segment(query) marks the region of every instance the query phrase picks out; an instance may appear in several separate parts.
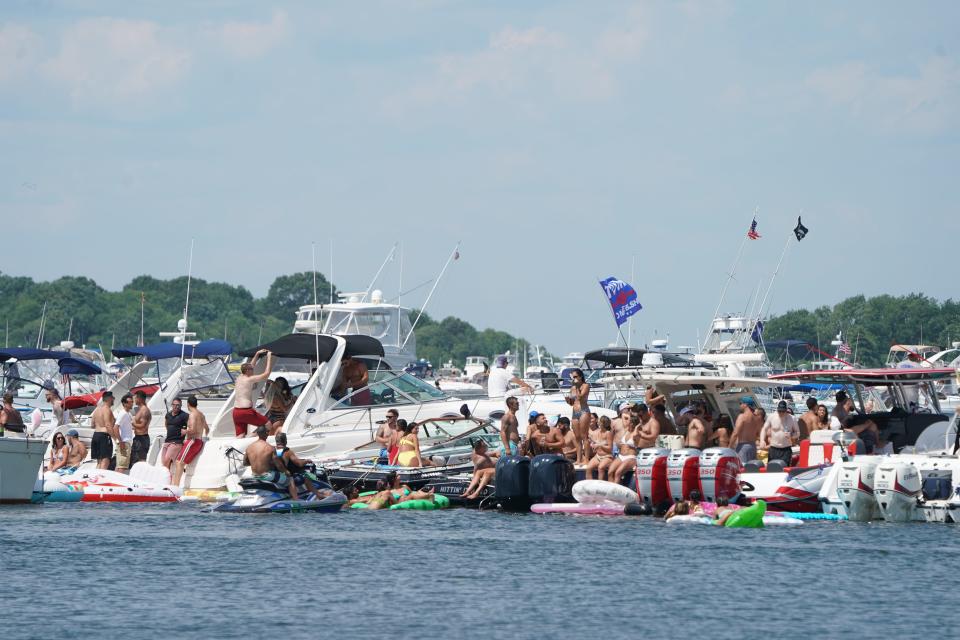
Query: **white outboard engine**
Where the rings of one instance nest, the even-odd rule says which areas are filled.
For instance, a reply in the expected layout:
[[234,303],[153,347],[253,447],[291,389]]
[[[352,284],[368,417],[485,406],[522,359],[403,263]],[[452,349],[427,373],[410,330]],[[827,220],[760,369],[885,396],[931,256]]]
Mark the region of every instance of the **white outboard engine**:
[[671,451],[667,461],[667,470],[668,490],[672,501],[677,502],[688,499],[693,491],[703,494],[700,484],[699,467],[701,450],[693,448],[685,448]]
[[636,474],[637,482],[637,490],[643,503],[655,510],[660,508],[665,503],[669,503],[670,497],[667,485],[667,463],[671,450],[664,448],[644,448],[638,453]]
[[699,469],[699,476],[702,489],[703,500],[709,502],[716,502],[716,499],[721,497],[733,500],[740,492],[739,476],[740,472],[740,461],[736,452],[729,448],[714,447],[704,450],[700,456]]
[[922,495],[922,483],[920,471],[914,466],[905,462],[885,462],[877,466],[874,484],[874,490],[881,514],[887,522],[905,522],[924,519],[918,508],[918,500]]
[[875,491],[875,475],[879,459],[873,456],[859,456],[852,460],[841,463],[837,483],[837,494],[849,520],[854,521],[870,521],[880,517]]

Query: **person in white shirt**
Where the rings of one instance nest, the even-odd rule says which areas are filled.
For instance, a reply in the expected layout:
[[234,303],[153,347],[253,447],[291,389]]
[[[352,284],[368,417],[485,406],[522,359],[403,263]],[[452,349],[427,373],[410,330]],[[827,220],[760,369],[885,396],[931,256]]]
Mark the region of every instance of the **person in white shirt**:
[[118,438],[116,441],[116,472],[125,473],[129,470],[131,450],[133,438],[133,418],[130,411],[133,406],[133,398],[132,394],[128,393],[121,398],[121,408],[116,420],[116,431]]
[[760,448],[768,451],[768,461],[780,460],[787,466],[791,465],[793,455],[792,446],[798,442],[800,433],[796,419],[787,410],[787,404],[784,400],[778,403],[776,414],[769,415],[763,426],[760,435]]
[[507,396],[510,389],[510,384],[516,384],[525,390],[526,393],[533,393],[533,388],[515,375],[511,375],[506,368],[508,359],[504,356],[498,356],[496,360],[496,365],[489,375],[488,380],[488,398],[501,398]]

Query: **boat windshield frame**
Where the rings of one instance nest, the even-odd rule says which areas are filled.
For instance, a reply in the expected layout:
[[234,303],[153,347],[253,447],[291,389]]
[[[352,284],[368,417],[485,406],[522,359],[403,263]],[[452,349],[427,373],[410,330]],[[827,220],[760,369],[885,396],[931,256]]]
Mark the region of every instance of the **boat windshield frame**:
[[[450,399],[448,395],[441,390],[406,372],[387,369],[370,369],[369,374],[370,378],[366,386],[355,390],[338,400],[330,409],[336,410],[351,409],[368,409],[374,407],[413,405],[434,401]],[[359,394],[368,393],[372,400],[378,392],[380,398],[384,398],[388,390],[393,400],[388,402],[372,402],[368,404],[355,405],[349,401]],[[429,396],[425,398],[412,395],[416,390]],[[386,388],[379,392],[375,387],[381,385]],[[402,382],[408,385],[406,390],[397,382]],[[397,397],[405,399],[401,402],[397,401]]]

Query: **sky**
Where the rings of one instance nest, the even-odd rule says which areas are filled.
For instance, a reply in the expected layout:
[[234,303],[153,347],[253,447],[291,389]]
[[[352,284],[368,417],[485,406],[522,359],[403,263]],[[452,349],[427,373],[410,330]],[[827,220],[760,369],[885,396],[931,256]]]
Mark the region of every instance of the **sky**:
[[[631,343],[669,337],[672,346],[691,345],[706,330],[736,261],[721,312],[749,311],[769,288],[764,314],[835,303],[851,295],[924,293],[942,300],[955,295],[960,103],[960,4],[876,2],[463,2],[436,0],[348,2],[7,2],[0,5],[0,227],[4,242],[0,272],[43,280],[79,274],[115,290],[142,273],[164,278],[186,274],[192,239],[194,276],[245,286],[261,297],[277,275],[316,268],[332,277],[340,289],[364,290],[395,242],[402,248],[378,282],[388,299],[437,275],[459,241],[459,258],[449,266],[426,311],[512,332],[560,354],[605,346],[617,337],[612,314],[597,280],[613,276],[632,282],[644,307],[634,318]],[[422,306],[429,286],[404,295],[403,304]],[[802,243],[790,238],[799,214],[810,231]],[[743,241],[754,216],[761,239]]]

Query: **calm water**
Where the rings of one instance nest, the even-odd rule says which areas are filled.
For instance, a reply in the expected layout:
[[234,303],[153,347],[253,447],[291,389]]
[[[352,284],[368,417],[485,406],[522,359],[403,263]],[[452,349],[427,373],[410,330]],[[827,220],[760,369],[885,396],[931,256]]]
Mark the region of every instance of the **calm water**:
[[746,530],[667,525],[655,519],[514,515],[458,510],[438,512],[345,512],[340,514],[250,515],[208,514],[188,505],[60,505],[3,508],[0,512],[0,564],[4,584],[0,622],[3,638],[112,637],[324,637],[535,638],[564,637],[684,637],[698,633],[720,638],[952,636],[960,617],[956,605],[960,529],[957,525],[808,523],[801,527]]

